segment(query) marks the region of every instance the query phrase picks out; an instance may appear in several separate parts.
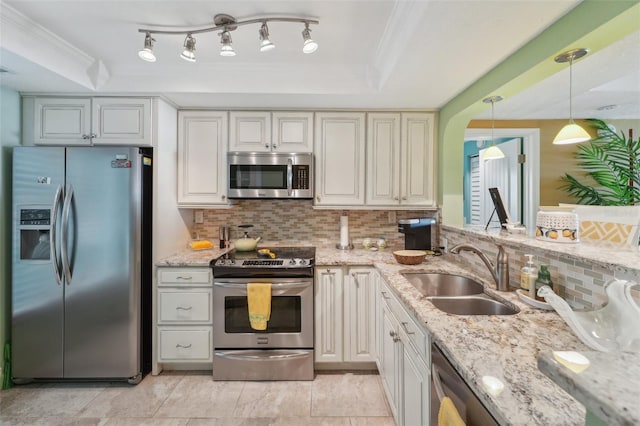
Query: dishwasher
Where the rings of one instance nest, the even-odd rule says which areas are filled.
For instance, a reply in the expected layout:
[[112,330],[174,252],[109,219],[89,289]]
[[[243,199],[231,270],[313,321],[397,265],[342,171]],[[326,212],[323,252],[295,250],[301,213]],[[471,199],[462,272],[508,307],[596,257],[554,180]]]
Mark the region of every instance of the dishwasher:
[[435,344],[431,344],[431,354],[432,366],[431,370],[430,415],[430,425],[438,425],[438,416],[441,400],[446,396],[452,400],[462,419],[467,426],[476,426],[499,425],[496,421],[460,375],[456,371],[441,350]]

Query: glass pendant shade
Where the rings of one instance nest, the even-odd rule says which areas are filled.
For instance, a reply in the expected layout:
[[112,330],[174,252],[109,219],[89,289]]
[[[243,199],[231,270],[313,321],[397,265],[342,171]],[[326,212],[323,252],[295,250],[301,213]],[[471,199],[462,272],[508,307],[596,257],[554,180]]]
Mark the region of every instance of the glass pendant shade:
[[573,144],[587,141],[591,139],[591,137],[584,129],[574,122],[571,122],[563,127],[554,139],[553,141],[553,145]]
[[490,147],[483,151],[481,158],[484,160],[488,160],[504,158],[505,156],[503,152],[497,145],[493,144]]

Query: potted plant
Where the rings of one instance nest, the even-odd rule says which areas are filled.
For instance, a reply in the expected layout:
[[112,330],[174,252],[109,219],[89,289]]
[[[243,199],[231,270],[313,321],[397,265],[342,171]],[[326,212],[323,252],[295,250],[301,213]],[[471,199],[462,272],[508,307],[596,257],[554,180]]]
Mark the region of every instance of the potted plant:
[[567,173],[561,178],[564,183],[561,188],[577,199],[578,204],[613,206],[627,206],[640,205],[640,138],[634,140],[630,129],[628,138],[622,131],[618,134],[603,121],[598,119],[587,120],[597,132],[597,137],[584,144],[579,145],[576,157],[579,166],[585,173],[584,177],[577,178]]

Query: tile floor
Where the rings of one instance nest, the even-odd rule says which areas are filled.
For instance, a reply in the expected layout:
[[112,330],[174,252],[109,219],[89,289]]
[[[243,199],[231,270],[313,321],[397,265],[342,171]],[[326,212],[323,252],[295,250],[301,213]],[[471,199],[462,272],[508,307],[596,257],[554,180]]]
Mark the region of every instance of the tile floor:
[[0,425],[84,425],[131,426],[136,425],[187,426],[264,426],[269,425],[288,426],[321,425],[334,426],[394,426],[379,376],[374,373],[349,372],[345,373],[317,373],[315,381],[265,382],[213,382],[209,372],[169,372],[156,376],[148,375],[137,387],[118,383],[47,383],[18,386],[0,393]]

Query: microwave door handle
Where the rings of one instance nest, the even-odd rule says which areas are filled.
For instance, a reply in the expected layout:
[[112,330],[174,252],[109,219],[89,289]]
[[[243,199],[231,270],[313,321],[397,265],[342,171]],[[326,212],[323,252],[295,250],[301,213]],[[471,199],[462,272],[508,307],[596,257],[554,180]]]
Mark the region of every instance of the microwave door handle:
[[55,194],[53,208],[52,206],[51,222],[50,251],[52,259],[53,267],[58,285],[62,285],[63,274],[58,262],[57,241],[57,219],[58,219],[63,190],[62,185],[59,185]]
[[287,187],[288,195],[290,196],[292,195],[293,187],[293,163],[291,158],[287,158]]

